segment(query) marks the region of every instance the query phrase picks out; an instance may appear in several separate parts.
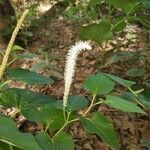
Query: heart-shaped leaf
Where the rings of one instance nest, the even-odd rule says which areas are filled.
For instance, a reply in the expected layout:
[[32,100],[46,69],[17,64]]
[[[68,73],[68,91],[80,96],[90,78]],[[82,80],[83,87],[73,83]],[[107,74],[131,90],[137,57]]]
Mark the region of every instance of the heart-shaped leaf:
[[74,150],[74,142],[71,136],[64,132],[62,132],[58,134],[54,139],[54,140],[56,144],[57,149],[60,150],[68,150],[66,149],[70,150]]
[[9,89],[8,89],[0,93],[0,104],[4,105],[2,106],[11,107],[15,107],[21,110],[21,111],[25,109],[33,109],[44,105],[47,104],[53,103],[56,100],[53,97],[38,93],[23,89],[11,88]]
[[35,136],[35,137],[38,143],[42,149],[43,150],[56,150],[56,147],[54,141],[51,140],[49,136],[45,133],[41,133],[43,132],[40,133]]
[[93,95],[102,94],[106,94],[112,91],[114,87],[115,83],[116,82],[114,82],[110,79],[104,75],[100,73],[99,73],[92,75],[89,77],[88,78],[84,83],[84,85],[83,83],[85,89],[89,90]]
[[63,111],[59,109],[58,109],[52,105],[50,104],[49,106],[48,104],[42,107],[39,107],[31,109],[24,109],[22,112],[22,113],[28,120],[42,123],[43,124],[49,128],[54,129],[58,129],[62,127],[64,123]]
[[71,136],[64,132],[60,132],[53,140],[53,141],[49,138],[47,134],[43,133],[38,133],[40,134],[36,135],[36,139],[41,147],[42,147],[43,150],[67,150],[67,149],[70,150],[74,150],[74,142]]
[[111,30],[111,24],[107,21],[102,21],[99,23],[95,23],[85,26],[83,26],[80,30],[80,36],[81,40],[92,40],[98,42],[102,42],[103,40],[107,40],[112,38],[113,36],[113,34]]
[[13,121],[13,120],[7,117],[1,116],[0,117],[0,141],[2,141],[11,145],[16,146],[22,149],[27,150],[42,150],[36,141],[32,134],[26,133],[22,133],[18,130],[16,125]]
[[117,96],[110,95],[106,96],[106,101],[104,103],[116,109],[118,109],[125,112],[134,112],[139,113],[146,114],[141,108],[134,104],[119,97]]
[[119,150],[119,145],[118,138],[115,132],[115,130],[112,123],[104,116],[101,114],[97,112],[98,113],[94,113],[92,118],[91,119],[87,118],[81,118],[81,121],[85,130],[88,132],[92,134],[96,134],[100,137],[101,137],[103,141],[107,143],[115,150]]
[[54,82],[51,78],[43,76],[42,75],[35,72],[32,72],[26,69],[16,68],[12,68],[7,71],[8,77],[9,78],[13,80],[16,80],[25,82],[31,85],[37,85],[52,84]]
[[[88,101],[84,96],[76,95],[74,96],[70,96],[68,97],[66,110],[67,112],[71,112],[81,109],[86,108],[88,105]],[[63,101],[61,100],[55,102],[55,107],[61,109],[63,109]]]

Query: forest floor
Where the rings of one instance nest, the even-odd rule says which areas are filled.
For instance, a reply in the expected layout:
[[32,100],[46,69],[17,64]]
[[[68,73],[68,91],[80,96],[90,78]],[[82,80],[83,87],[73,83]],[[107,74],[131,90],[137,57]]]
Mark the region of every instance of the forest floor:
[[[64,72],[66,55],[70,47],[77,41],[79,41],[78,35],[79,31],[80,23],[76,21],[62,18],[56,18],[36,28],[33,32],[33,36],[29,42],[27,50],[30,53],[34,52],[39,53],[42,55],[40,59],[28,60],[19,63],[21,67],[30,69],[37,63],[43,59],[44,61],[45,53],[50,58],[49,61],[50,69],[43,69],[39,70],[40,73],[51,76],[55,78],[55,83],[50,86],[37,87],[32,87],[32,90],[41,92],[50,95],[52,95],[58,99],[62,99],[64,88],[63,74]],[[142,62],[130,62],[127,58],[123,59],[116,63],[111,64],[107,66],[103,66],[108,62],[111,55],[116,49],[119,51],[142,51],[142,50],[146,43],[144,40],[145,35],[143,35],[141,42],[141,33],[143,33],[143,29],[135,25],[132,25],[127,27],[123,33],[117,35],[118,41],[114,40],[109,42],[105,48],[105,50],[100,49],[100,48],[96,43],[92,43],[93,49],[90,53],[86,52],[80,54],[77,64],[77,68],[76,70],[75,77],[71,91],[72,94],[82,94],[90,97],[88,93],[83,90],[82,84],[86,78],[90,75],[99,71],[101,72],[105,72],[116,75],[119,75],[120,77],[127,78],[126,72],[131,66],[136,66],[145,67]],[[150,117],[139,114],[127,113],[120,112],[105,105],[100,105],[102,106],[94,108],[94,111],[99,111],[106,115],[113,123],[117,131],[120,140],[121,150],[150,150],[150,143],[148,142],[150,138]],[[85,132],[81,124],[77,122],[68,129],[68,130],[74,138],[76,150],[107,150],[110,148],[105,144],[103,143],[101,139],[94,135],[90,135]],[[22,128],[26,131],[33,132],[38,129],[38,125],[32,123],[26,122]],[[26,85],[21,83],[13,83],[13,87],[26,87]],[[143,82],[143,78],[147,78],[147,74],[145,76],[136,78],[135,79],[138,83]],[[125,90],[120,87],[116,92],[118,93]],[[41,54],[40,51],[46,52]],[[136,37],[131,37],[134,35]]]

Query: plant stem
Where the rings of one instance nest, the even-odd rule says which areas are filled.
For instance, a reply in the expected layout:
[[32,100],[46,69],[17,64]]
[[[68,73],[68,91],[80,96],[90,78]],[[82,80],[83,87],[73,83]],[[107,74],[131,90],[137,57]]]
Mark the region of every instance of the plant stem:
[[44,132],[46,133],[50,126],[50,124],[54,121],[52,120],[51,122],[46,124]]
[[67,115],[66,120],[68,123],[69,119],[71,113],[70,111]]
[[115,9],[115,7],[114,7],[110,10],[109,11],[108,18],[112,17],[110,16]]
[[66,126],[71,123],[79,120],[79,118],[78,118],[71,120],[65,123],[58,131],[52,138],[52,140],[62,131],[63,131]]
[[[145,106],[136,99],[134,98],[132,99],[138,104],[144,109],[145,109]],[[130,87],[129,90],[136,96],[134,97],[138,97],[138,96]]]
[[23,22],[25,18],[29,11],[30,10],[25,10],[23,14],[17,24],[15,29],[12,34],[12,36],[10,40],[6,50],[5,53],[5,54],[3,58],[2,63],[0,67],[0,81],[2,78],[4,73],[7,66],[8,61],[10,53],[11,53],[12,47],[15,41],[16,37]]
[[[62,127],[60,128],[52,138],[53,141],[54,139],[60,132],[64,130],[65,127],[69,124],[73,122],[79,121],[80,118],[77,118],[69,121],[69,115],[71,114],[68,114],[67,120],[66,118],[66,114],[65,117],[66,121]],[[99,102],[95,103],[95,105],[94,104],[95,99],[96,95],[93,95],[93,97],[91,103],[89,107],[86,111],[82,116],[83,117],[90,111],[92,107],[96,105],[100,103],[101,102],[97,103]],[[64,110],[64,109],[63,108],[63,110]]]
[[9,66],[15,61],[17,60],[15,59],[12,60],[6,65]]
[[96,95],[93,95],[93,97],[91,103],[89,107],[82,116],[85,116],[90,110],[93,106],[95,99]]
[[76,121],[79,121],[79,118],[77,118],[72,120],[71,120],[67,123],[69,124]]
[[4,86],[11,82],[11,80],[8,80],[0,84],[0,92]]
[[13,147],[10,143],[9,145],[9,149],[12,150],[13,150]]
[[61,131],[65,130],[64,129],[68,124],[68,122],[66,122],[58,131],[52,138],[52,141]]
[[63,114],[65,122],[67,121],[66,116],[66,108],[63,104]]
[[104,102],[100,101],[94,104],[93,104],[92,108],[93,107],[102,103]]

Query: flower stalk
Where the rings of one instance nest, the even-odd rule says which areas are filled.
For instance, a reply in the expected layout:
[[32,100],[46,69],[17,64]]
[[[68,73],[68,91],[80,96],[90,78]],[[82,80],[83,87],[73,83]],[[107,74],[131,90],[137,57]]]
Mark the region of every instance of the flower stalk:
[[10,53],[11,53],[12,47],[15,41],[16,37],[23,22],[25,18],[29,12],[29,10],[25,10],[23,14],[17,24],[15,29],[12,34],[12,36],[10,40],[4,55],[1,66],[0,67],[0,80],[2,80],[3,76],[4,73],[7,66],[8,61]]

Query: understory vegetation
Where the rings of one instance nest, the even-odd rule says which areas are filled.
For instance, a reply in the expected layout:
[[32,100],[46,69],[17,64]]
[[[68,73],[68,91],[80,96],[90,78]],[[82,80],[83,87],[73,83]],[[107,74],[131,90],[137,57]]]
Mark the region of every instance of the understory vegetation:
[[[150,25],[150,0],[79,0],[47,1],[37,0],[30,2],[26,1],[4,0],[0,0],[0,64],[0,150],[75,150],[85,149],[94,150],[102,149],[123,150],[134,150],[139,149],[148,150],[150,145],[147,136],[146,138],[139,133],[134,118],[138,117],[142,120],[143,130],[145,133],[145,121],[149,123],[150,101],[150,47],[149,43],[150,37],[149,31]],[[122,139],[123,134],[127,134],[131,135],[130,126],[125,133],[122,132],[117,120],[121,111],[121,118],[130,116],[132,118],[126,122],[131,122],[134,124],[132,130],[135,130],[137,137],[141,137],[133,145],[132,140],[129,143],[129,148],[125,147],[126,143]],[[94,136],[93,140],[101,141],[104,145],[104,147],[100,145],[96,147],[90,146],[89,141],[84,141],[85,145],[80,143],[80,139],[84,137],[84,130],[89,137]],[[72,127],[77,125],[81,125],[77,129],[82,128],[83,130],[79,139],[76,137]],[[58,27],[54,34],[51,24],[53,24]],[[60,24],[65,22],[65,29]],[[107,110],[107,115],[104,110]]]

